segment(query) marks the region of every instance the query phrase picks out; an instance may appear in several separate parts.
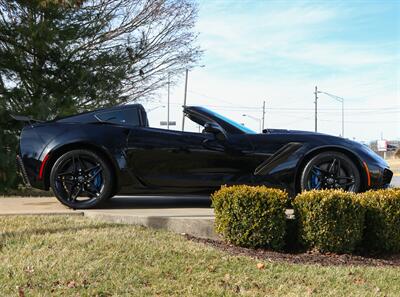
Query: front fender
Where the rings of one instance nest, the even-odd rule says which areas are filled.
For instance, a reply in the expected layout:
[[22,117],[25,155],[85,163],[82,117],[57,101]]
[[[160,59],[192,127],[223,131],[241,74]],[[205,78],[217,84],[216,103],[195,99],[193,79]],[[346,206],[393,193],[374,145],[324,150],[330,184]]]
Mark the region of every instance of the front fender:
[[[371,174],[371,178],[370,185],[368,185],[367,175],[364,164],[365,160],[371,165],[370,159],[363,157],[359,152],[341,145],[325,145],[295,142],[291,142],[284,146],[257,168],[255,174],[262,175],[279,183],[287,188],[291,194],[295,195],[299,190],[299,180],[304,167],[310,159],[319,153],[332,150],[342,152],[349,156],[353,160],[360,171],[363,182],[368,188],[379,183],[377,174]],[[375,168],[372,164],[371,168]]]

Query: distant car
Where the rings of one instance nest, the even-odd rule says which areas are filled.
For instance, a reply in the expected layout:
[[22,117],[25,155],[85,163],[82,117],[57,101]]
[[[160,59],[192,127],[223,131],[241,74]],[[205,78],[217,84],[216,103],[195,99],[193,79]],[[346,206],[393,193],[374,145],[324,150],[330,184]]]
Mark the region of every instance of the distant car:
[[387,145],[387,151],[396,151],[398,148],[396,145],[388,144]]
[[95,207],[116,194],[194,194],[209,193],[224,185],[244,184],[269,186],[283,189],[293,196],[303,190],[332,188],[355,192],[386,187],[390,184],[392,174],[386,162],[368,148],[354,141],[318,133],[286,130],[270,129],[258,134],[240,124],[203,107],[185,107],[184,112],[187,118],[203,127],[202,133],[178,131],[149,127],[147,116],[142,105],[134,104],[97,110],[42,123],[32,122],[29,118],[18,116],[14,118],[31,122],[21,131],[19,152],[17,158],[24,181],[37,189],[52,190],[61,203],[75,209]]

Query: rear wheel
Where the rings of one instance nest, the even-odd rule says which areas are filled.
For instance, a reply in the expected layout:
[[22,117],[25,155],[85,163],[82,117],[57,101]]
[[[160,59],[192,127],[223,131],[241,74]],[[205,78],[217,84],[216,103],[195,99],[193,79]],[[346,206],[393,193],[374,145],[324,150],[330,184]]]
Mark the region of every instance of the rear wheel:
[[321,153],[313,157],[306,165],[303,170],[301,177],[301,190],[324,189],[341,189],[352,192],[359,192],[361,185],[361,179],[359,170],[351,159],[342,153],[333,151]]
[[102,159],[99,155],[91,151],[85,150],[73,150],[62,155],[55,163],[51,171],[50,178],[50,185],[55,195],[60,202],[69,207],[76,209],[92,208],[98,206],[106,200],[111,197],[113,188],[113,181],[110,167],[107,162]]

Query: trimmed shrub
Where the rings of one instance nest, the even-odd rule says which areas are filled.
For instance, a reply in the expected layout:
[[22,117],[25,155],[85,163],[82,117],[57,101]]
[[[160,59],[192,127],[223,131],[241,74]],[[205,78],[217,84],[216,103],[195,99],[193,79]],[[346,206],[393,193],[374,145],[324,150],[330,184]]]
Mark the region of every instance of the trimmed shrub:
[[294,204],[295,214],[299,229],[299,238],[302,244],[309,248],[314,248],[322,252],[347,253],[351,253],[362,239],[364,223],[365,212],[358,199],[355,194],[338,190],[316,190],[300,193],[294,200]]
[[287,194],[281,190],[268,188],[263,186],[252,187],[252,186],[241,185],[228,187],[224,186],[218,191],[211,196],[212,202],[215,212],[215,226],[216,232],[220,234],[231,243],[239,246],[256,248],[259,247],[265,247],[277,250],[281,249],[284,245],[284,241],[286,229],[286,218],[285,211],[288,198]]
[[365,226],[363,242],[363,248],[370,251],[379,252],[400,252],[400,189],[387,189],[383,190],[371,191],[359,194],[361,203],[366,210],[365,219]]

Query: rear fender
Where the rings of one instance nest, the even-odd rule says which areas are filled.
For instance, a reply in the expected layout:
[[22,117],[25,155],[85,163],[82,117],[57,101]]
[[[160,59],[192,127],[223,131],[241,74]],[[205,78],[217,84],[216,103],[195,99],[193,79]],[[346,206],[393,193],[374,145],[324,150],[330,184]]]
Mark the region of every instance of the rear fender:
[[72,150],[79,149],[86,149],[94,152],[106,160],[109,164],[113,172],[113,176],[115,177],[116,181],[116,190],[120,187],[121,176],[121,172],[124,168],[124,157],[118,159],[117,160],[118,156],[112,154],[104,147],[97,144],[88,142],[83,140],[76,140],[76,141],[55,147],[46,153],[43,160],[47,160],[43,168],[42,179],[44,184],[44,188],[48,190],[50,186],[50,174],[54,164],[60,156],[61,157],[64,153]]
[[[121,127],[109,125],[97,124],[75,125],[69,124],[70,128],[66,133],[55,138],[46,146],[41,155],[42,160],[48,155],[49,159],[46,163],[43,174],[44,186],[47,190],[49,187],[49,178],[51,170],[54,164],[59,157],[66,152],[75,149],[86,149],[94,151],[104,158],[110,165],[113,171],[116,182],[116,192],[122,186],[126,185],[131,183],[128,172],[127,164],[125,156],[125,151],[129,130],[125,127]],[[72,128],[80,128],[78,130]]]
[[[52,167],[57,159],[64,153],[73,149],[87,149],[95,151],[105,158],[110,164],[113,170],[116,181],[116,192],[122,186],[132,184],[125,157],[125,150],[129,131],[126,127],[104,124],[96,124],[66,123],[57,125],[58,129],[63,133],[57,133],[57,136],[53,137],[40,151],[36,150],[34,159],[32,158],[35,163],[34,177],[31,183],[34,187],[47,190],[49,189],[49,178]],[[42,169],[42,178],[38,175]],[[49,128],[55,128],[52,124]],[[46,161],[43,167],[44,159]]]

